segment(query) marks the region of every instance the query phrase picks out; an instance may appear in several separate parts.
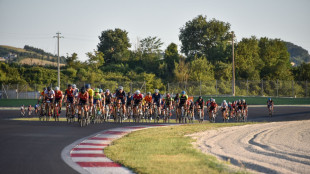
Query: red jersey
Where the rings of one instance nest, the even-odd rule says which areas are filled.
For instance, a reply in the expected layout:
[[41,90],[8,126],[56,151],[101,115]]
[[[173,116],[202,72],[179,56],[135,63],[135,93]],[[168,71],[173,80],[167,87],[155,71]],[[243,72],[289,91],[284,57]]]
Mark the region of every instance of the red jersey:
[[72,89],[66,89],[65,94],[66,95],[70,98],[73,98],[74,96],[73,92],[74,94],[74,90]]
[[63,96],[62,91],[58,90],[55,94],[55,98],[58,99],[62,98],[62,94]]
[[82,100],[86,101],[89,97],[89,96],[88,92],[86,92],[83,94],[80,92],[78,96],[78,99],[79,97],[81,101]]
[[216,107],[216,103],[215,102],[211,102],[211,107]]
[[134,100],[142,100],[143,98],[142,94],[137,95],[136,93],[133,97]]

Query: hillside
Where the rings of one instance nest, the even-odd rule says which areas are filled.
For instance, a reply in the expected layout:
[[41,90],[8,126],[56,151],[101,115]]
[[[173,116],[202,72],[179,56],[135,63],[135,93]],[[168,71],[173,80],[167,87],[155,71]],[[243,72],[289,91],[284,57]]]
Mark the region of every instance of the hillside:
[[[57,56],[54,55],[50,53],[45,52],[44,50],[26,45],[25,46],[24,48],[20,48],[4,45],[0,45],[0,57],[2,57],[9,61],[9,62],[13,62],[31,65],[31,61],[34,64],[43,66],[47,65],[48,66],[53,65],[57,65]],[[64,65],[66,61],[65,57],[60,57],[60,62]]]
[[[19,61],[20,64],[34,65],[47,66],[57,66],[57,62],[54,62],[43,60],[31,58],[26,58]],[[61,63],[60,62],[60,66],[65,66],[65,64]]]
[[302,63],[305,62],[307,63],[310,62],[310,57],[309,52],[305,49],[301,47],[289,42],[285,42],[289,53],[290,53],[290,61],[295,63],[297,67],[298,66]]

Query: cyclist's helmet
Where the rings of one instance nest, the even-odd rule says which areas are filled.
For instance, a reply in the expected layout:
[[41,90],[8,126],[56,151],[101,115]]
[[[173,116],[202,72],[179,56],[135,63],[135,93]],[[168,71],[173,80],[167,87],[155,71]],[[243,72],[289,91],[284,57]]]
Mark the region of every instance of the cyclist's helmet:
[[177,98],[179,95],[179,93],[176,93]]
[[147,92],[147,95],[151,95],[151,92]]
[[87,89],[91,88],[91,85],[90,84],[86,84],[85,87]]
[[128,92],[128,96],[131,96],[131,92]]
[[157,89],[155,89],[155,93],[159,93],[159,90]]
[[111,91],[108,89],[106,89],[106,93],[109,93]]
[[137,90],[136,93],[138,96],[140,94],[140,90]]
[[82,87],[81,89],[81,93],[84,94],[86,91],[85,87]]
[[215,102],[215,99],[213,99],[210,101]]
[[59,87],[55,87],[55,91],[58,91],[59,89]]
[[99,93],[102,93],[104,91],[101,89],[99,89]]
[[119,90],[123,90],[123,86],[119,86],[118,90],[119,88]]
[[51,91],[51,87],[47,87],[47,90],[50,91]]
[[227,103],[230,105],[233,103],[231,102]]
[[224,103],[227,103],[226,100],[223,100]]
[[187,93],[184,91],[182,91],[181,94],[184,95]]
[[168,92],[167,97],[170,97],[170,94]]
[[66,85],[68,86],[68,88],[73,86],[70,84]]
[[45,87],[44,86],[43,91],[46,91],[48,89]]
[[74,88],[76,88],[76,84],[72,84],[72,88],[76,89]]
[[95,93],[99,93],[99,88],[95,88]]
[[268,98],[269,101],[271,101],[271,98]]
[[202,96],[199,96],[198,98],[199,100],[202,99]]
[[245,99],[242,99],[242,102],[245,102]]

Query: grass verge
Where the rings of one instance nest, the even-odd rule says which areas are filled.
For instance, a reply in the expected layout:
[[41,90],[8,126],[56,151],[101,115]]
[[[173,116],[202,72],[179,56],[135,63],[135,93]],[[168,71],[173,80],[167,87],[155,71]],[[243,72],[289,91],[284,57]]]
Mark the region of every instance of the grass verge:
[[[191,143],[195,140],[185,135],[217,128],[229,126],[238,126],[248,124],[254,124],[252,123],[221,123],[213,124],[206,123],[202,124],[189,124],[177,126],[164,127],[147,129],[131,133],[120,139],[114,141],[112,145],[108,147],[104,150],[107,157],[117,162],[122,164],[137,173],[148,173],[150,174],[165,173],[232,173],[232,171],[225,163],[218,160],[213,156],[204,154],[193,147]],[[235,173],[241,173],[244,171],[235,171]]]

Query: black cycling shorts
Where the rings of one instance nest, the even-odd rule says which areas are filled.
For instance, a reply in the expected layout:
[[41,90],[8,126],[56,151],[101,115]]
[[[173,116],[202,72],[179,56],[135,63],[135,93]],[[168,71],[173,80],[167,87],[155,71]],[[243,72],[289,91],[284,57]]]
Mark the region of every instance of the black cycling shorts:
[[85,100],[81,100],[80,98],[79,105],[86,105],[87,103],[87,101]]
[[67,97],[67,102],[70,102],[72,105],[73,101],[73,97]]

